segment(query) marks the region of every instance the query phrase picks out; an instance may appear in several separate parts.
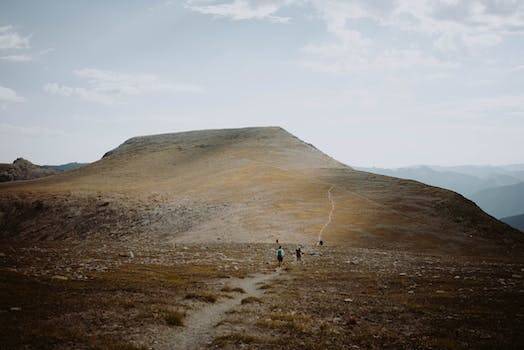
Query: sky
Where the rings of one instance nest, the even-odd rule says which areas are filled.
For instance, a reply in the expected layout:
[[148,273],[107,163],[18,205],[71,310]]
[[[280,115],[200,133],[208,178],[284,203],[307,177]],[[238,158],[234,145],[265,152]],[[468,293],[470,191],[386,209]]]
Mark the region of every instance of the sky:
[[11,162],[20,156],[39,164],[93,161],[133,136],[201,129],[278,125],[344,163],[357,166],[395,167],[422,164],[447,165],[524,163],[524,1],[520,0],[214,0],[45,1],[1,0],[0,5],[0,162]]

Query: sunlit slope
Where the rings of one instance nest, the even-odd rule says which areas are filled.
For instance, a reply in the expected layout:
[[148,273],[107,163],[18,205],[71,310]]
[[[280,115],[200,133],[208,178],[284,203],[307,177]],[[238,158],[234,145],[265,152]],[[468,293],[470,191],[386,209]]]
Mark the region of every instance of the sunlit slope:
[[[516,231],[486,215],[471,202],[452,192],[424,185],[420,183],[356,171],[336,161],[280,128],[248,128],[244,129],[210,130],[132,138],[93,164],[71,172],[39,180],[0,187],[6,198],[16,198],[26,210],[35,210],[27,202],[39,198],[45,203],[44,208],[24,224],[12,224],[24,215],[4,215],[3,235],[51,239],[76,235],[84,237],[96,235],[149,237],[164,241],[205,242],[212,241],[270,242],[278,238],[282,242],[311,243],[317,241],[320,229],[327,222],[332,206],[327,193],[331,187],[333,206],[332,220],[325,228],[323,238],[328,244],[342,243],[363,246],[433,250],[438,251],[508,249],[521,238]],[[67,216],[60,216],[61,208],[80,208]],[[65,234],[53,234],[50,229],[62,230],[67,227]],[[85,216],[91,219],[90,224],[79,224]],[[8,205],[4,202],[2,211],[9,212]],[[60,225],[60,221],[78,224]],[[38,229],[45,221],[46,229]]]

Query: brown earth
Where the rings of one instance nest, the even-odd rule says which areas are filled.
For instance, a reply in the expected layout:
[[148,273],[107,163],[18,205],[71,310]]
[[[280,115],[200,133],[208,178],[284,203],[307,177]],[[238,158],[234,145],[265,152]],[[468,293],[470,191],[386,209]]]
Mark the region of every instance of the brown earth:
[[0,349],[107,349],[116,350],[159,349],[516,349],[524,347],[524,260],[507,257],[473,257],[421,254],[339,246],[307,246],[301,263],[296,262],[291,253],[295,246],[285,245],[284,268],[275,274],[275,244],[217,244],[157,245],[153,243],[119,243],[112,240],[104,242],[60,241],[33,243],[0,242]]

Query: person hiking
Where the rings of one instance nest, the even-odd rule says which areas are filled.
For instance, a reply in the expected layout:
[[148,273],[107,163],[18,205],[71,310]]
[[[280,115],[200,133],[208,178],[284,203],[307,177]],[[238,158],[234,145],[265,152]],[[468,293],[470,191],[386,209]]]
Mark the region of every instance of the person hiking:
[[278,246],[280,247],[277,250],[277,256],[278,264],[279,268],[281,266],[283,262],[284,254],[285,254],[283,249],[282,246]]
[[296,249],[296,256],[297,262],[301,262],[301,258],[302,254],[301,248],[299,245]]

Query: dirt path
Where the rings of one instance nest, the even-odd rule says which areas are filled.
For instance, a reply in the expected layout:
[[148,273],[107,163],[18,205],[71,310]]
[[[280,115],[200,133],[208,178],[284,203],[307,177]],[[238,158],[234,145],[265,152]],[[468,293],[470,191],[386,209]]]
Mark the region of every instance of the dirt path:
[[226,312],[241,304],[242,299],[250,296],[259,297],[263,295],[263,290],[258,289],[257,284],[270,280],[280,274],[280,270],[269,274],[258,274],[248,278],[232,280],[228,285],[242,288],[246,293],[235,293],[232,299],[228,299],[203,307],[192,314],[184,321],[185,326],[181,328],[177,328],[175,333],[168,344],[160,349],[179,350],[202,349],[212,342],[214,335],[214,326],[222,320]]
[[332,191],[334,187],[334,185],[332,185],[327,192],[329,203],[330,201],[331,207],[329,214],[328,219],[322,227],[319,233],[318,237],[318,241],[322,241],[322,236],[324,231],[331,222],[333,217],[333,215],[335,208],[335,203],[332,196]]

